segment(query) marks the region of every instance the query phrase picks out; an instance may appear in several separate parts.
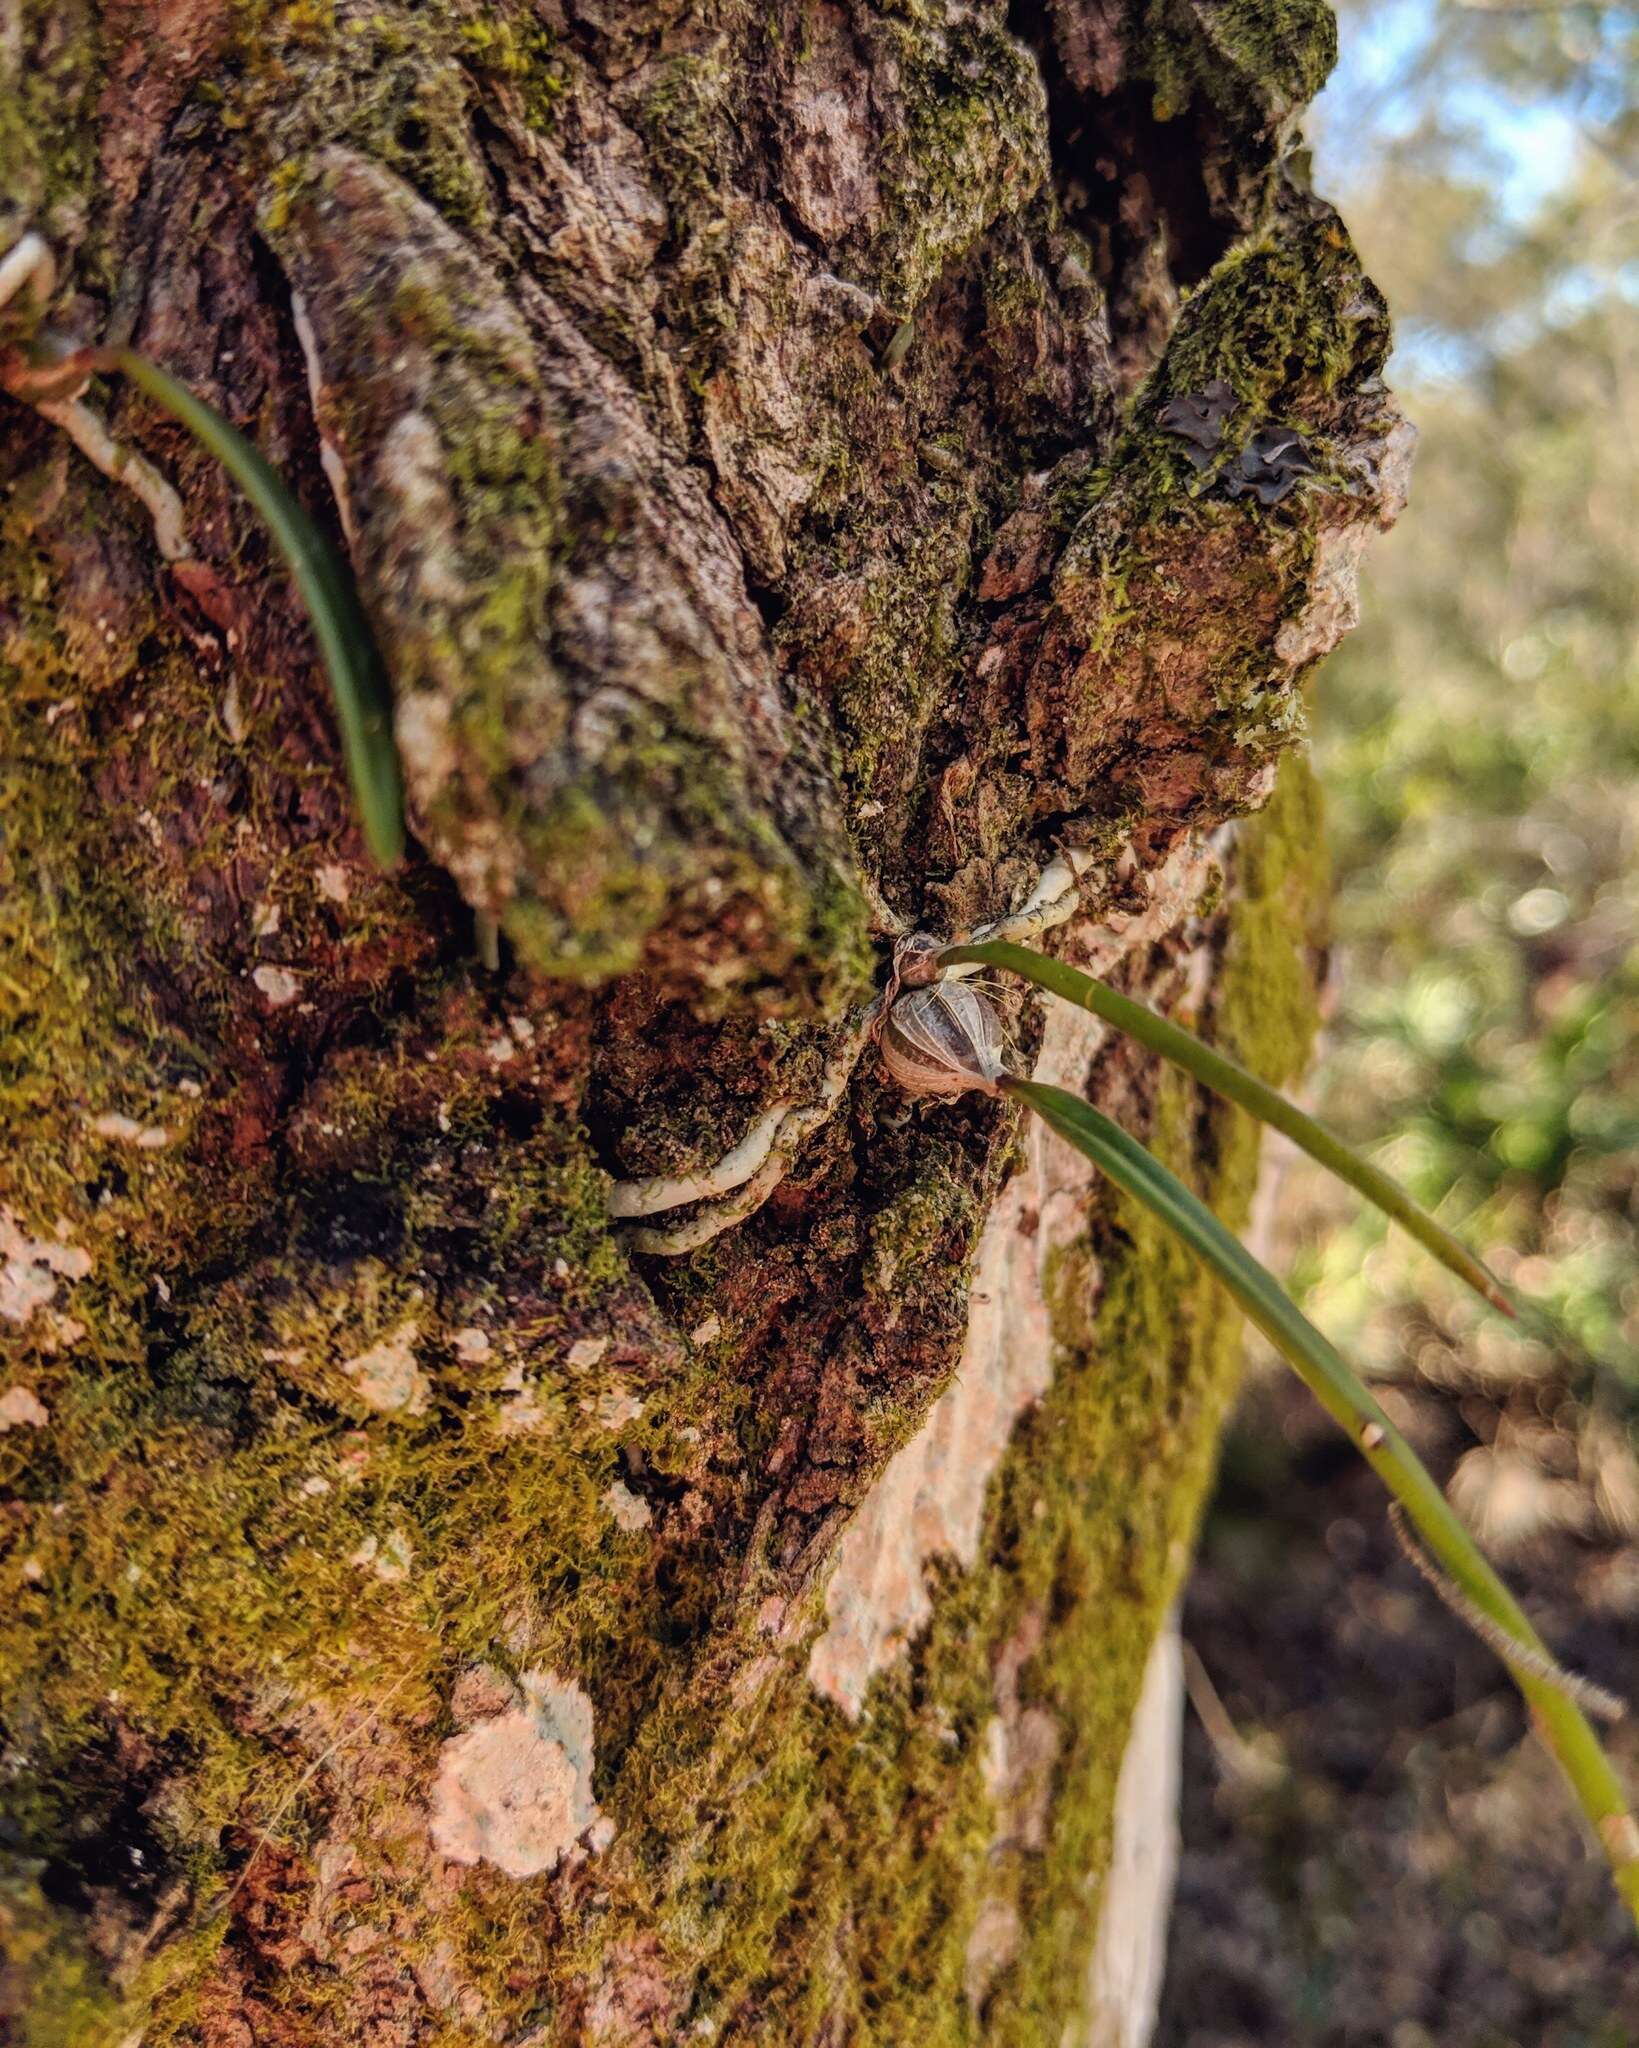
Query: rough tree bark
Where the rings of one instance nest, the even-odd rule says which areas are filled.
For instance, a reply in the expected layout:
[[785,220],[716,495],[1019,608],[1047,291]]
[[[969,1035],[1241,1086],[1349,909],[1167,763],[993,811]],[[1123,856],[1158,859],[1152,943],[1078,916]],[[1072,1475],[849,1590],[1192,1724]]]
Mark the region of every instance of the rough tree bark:
[[[6,2038],[37,2044],[1053,2043],[1127,2040],[1094,1967],[1119,1767],[1146,1663],[1180,1579],[1234,1367],[1234,1321],[1175,1248],[997,1105],[909,1105],[865,1060],[760,1211],[688,1257],[645,1253],[607,1213],[610,1182],[710,1163],[774,1104],[811,1101],[844,1017],[879,984],[895,920],[949,933],[1016,906],[1061,848],[1092,857],[1068,947],[1283,1078],[1303,1060],[1317,939],[1314,810],[1297,779],[1248,827],[1301,723],[1302,674],[1348,622],[1358,547],[1397,507],[1405,434],[1380,381],[1387,323],[1336,217],[1306,190],[1292,124],[1334,53],[1321,0],[710,0],[6,1],[0,8],[0,249],[34,227],[59,255],[58,328],[133,341],[247,429],[346,544],[394,681],[417,855],[387,880],[364,857],[306,624],[253,519],[214,465],[131,391],[98,386],[91,402],[180,492],[189,553],[165,564],[143,505],[23,404],[4,407],[0,1292]],[[1089,1027],[1020,1007],[1018,1054],[1082,1085],[1240,1217],[1256,1167],[1248,1129]],[[1314,468],[1268,505],[1224,467],[1264,425],[1300,431]],[[1212,461],[1156,413],[1221,377],[1238,400]],[[474,959],[474,913],[503,928],[500,971]]]

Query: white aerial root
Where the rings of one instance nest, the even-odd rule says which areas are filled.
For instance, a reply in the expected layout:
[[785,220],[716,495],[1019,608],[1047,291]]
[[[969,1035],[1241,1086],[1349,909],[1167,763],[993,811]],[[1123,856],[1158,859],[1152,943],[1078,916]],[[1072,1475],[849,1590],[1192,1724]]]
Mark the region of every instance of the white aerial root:
[[743,1138],[713,1165],[697,1173],[673,1177],[661,1175],[614,1183],[609,1195],[608,1214],[621,1219],[641,1217],[697,1201],[718,1198],[747,1182],[767,1161],[783,1121],[796,1106],[783,1098],[754,1120]]
[[[191,559],[193,551],[187,539],[183,506],[173,487],[144,457],[114,440],[101,418],[77,396],[62,396],[62,382],[48,371],[39,374],[15,368],[3,386],[62,430],[101,473],[132,492],[149,512],[159,553],[168,563]],[[23,234],[0,261],[0,308],[29,288],[44,312],[55,286],[56,266],[49,245],[33,230]]]
[[[880,1007],[879,997],[854,1015],[825,1069],[818,1099],[800,1107],[776,1109],[780,1120],[762,1162],[743,1177],[735,1192],[671,1229],[637,1227],[628,1231],[628,1243],[638,1251],[672,1257],[693,1251],[756,1212],[783,1179],[804,1138],[833,1114],[870,1038]],[[700,1178],[720,1178],[732,1152]],[[616,1194],[648,1186],[655,1183],[616,1183]],[[646,1213],[627,1208],[621,1214]],[[735,1151],[744,1152],[746,1140]]]
[[56,277],[55,262],[49,246],[39,234],[31,230],[25,233],[0,261],[0,306],[7,304],[26,285],[31,287],[43,311],[55,290]]
[[[971,944],[997,940],[1023,944],[1073,918],[1079,906],[1082,882],[1095,864],[1094,856],[1084,849],[1068,849],[1046,866],[1034,890],[1021,909],[973,930]],[[945,970],[952,975],[966,976],[980,971],[977,963],[964,964]]]
[[[800,1106],[781,1099],[756,1118],[741,1139],[713,1164],[693,1174],[614,1182],[609,1195],[609,1215],[627,1221],[697,1202],[710,1204],[686,1221],[669,1228],[635,1227],[626,1240],[635,1251],[675,1257],[694,1251],[756,1212],[785,1177],[804,1138],[833,1114],[872,1034],[883,1000],[880,995],[850,1018],[845,1034],[825,1068],[818,1099]],[[998,939],[1024,944],[1073,917],[1079,904],[1082,884],[1095,862],[1092,853],[1071,848],[1050,862],[1021,909],[974,930],[973,941]],[[978,964],[962,964],[945,971],[962,978],[980,972]]]
[[180,498],[164,476],[138,452],[115,441],[98,415],[80,400],[36,399],[31,401],[41,416],[61,428],[94,466],[111,480],[130,490],[149,512],[159,553],[167,563],[192,559],[193,552],[185,531],[185,513]]

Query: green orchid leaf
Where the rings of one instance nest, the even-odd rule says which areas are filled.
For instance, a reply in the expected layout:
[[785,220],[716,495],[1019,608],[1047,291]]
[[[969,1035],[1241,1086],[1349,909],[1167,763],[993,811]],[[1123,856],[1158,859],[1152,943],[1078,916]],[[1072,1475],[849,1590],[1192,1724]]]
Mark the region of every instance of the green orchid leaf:
[[1011,942],[993,941],[954,947],[940,955],[941,964],[976,963],[1006,969],[1087,1010],[1189,1072],[1198,1081],[1280,1132],[1402,1227],[1433,1256],[1510,1318],[1516,1311],[1500,1284],[1484,1265],[1388,1176],[1268,1085],[1179,1026],[1077,969]]
[[1591,1725],[1528,1619],[1478,1549],[1430,1474],[1340,1354],[1206,1205],[1134,1139],[1089,1104],[1062,1089],[1009,1076],[1000,1091],[1024,1103],[1131,1197],[1146,1207],[1208,1266],[1354,1442],[1394,1496],[1461,1598],[1487,1625],[1486,1638],[1502,1657],[1610,1861],[1618,1888],[1639,1925],[1639,1832],[1618,1779]]
[[385,870],[398,865],[405,845],[404,794],[387,675],[346,563],[256,447],[232,425],[164,370],[130,349],[108,351],[106,359],[189,430],[219,460],[262,517],[288,563],[306,605],[330,679],[348,772],[370,852]]

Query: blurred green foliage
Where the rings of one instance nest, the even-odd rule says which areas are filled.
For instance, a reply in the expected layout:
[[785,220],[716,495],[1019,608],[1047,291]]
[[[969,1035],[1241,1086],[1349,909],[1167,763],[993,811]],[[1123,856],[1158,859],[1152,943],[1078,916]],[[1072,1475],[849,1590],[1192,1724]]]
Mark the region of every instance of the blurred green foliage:
[[1307,1171],[1292,1186],[1323,1247],[1299,1262],[1310,1310],[1377,1369],[1509,1381],[1554,1370],[1639,1388],[1639,341],[1637,18],[1624,9],[1449,6],[1345,10],[1345,31],[1371,39],[1370,59],[1345,72],[1320,155],[1322,184],[1339,202],[1398,319],[1393,383],[1422,434],[1409,511],[1367,558],[1361,626],[1323,670],[1314,726],[1339,870],[1340,1003],[1318,1085],[1318,1109],[1346,1137],[1365,1144],[1563,1330],[1559,1338],[1530,1318],[1512,1331],[1371,1216],[1347,1214]]

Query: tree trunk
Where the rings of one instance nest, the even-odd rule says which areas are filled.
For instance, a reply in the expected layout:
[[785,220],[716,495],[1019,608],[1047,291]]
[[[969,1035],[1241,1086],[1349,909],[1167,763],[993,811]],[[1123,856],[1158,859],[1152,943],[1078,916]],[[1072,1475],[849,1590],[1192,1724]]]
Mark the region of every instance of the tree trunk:
[[[186,549],[164,561],[128,466],[102,476],[48,418],[4,399],[0,1627],[6,1726],[0,2033],[31,2044],[1137,2043],[1165,1892],[1166,1654],[1108,1888],[1117,1789],[1135,1700],[1187,1560],[1238,1337],[1187,1256],[1013,1111],[975,1098],[915,1105],[847,1022],[901,929],[954,933],[1017,907],[1058,853],[1080,850],[1081,914],[1059,936],[1278,1080],[1305,1057],[1317,943],[1317,820],[1302,781],[1246,827],[1301,725],[1302,673],[1346,625],[1367,532],[1394,514],[1406,435],[1381,384],[1387,322],[1333,214],[1305,190],[1291,124],[1329,67],[1334,26],[1321,0],[8,0],[0,10],[0,250],[32,228],[59,265],[53,324],[84,339],[129,339],[240,424],[345,542],[396,693],[414,858],[385,879],[370,866],[304,614],[222,471],[141,398],[100,384],[87,399],[181,495]],[[1250,1129],[1079,1016],[1013,1013],[1016,1054],[1082,1087],[1239,1219],[1256,1172]],[[696,1171],[782,1124],[738,1222],[679,1255],[611,1184]]]

